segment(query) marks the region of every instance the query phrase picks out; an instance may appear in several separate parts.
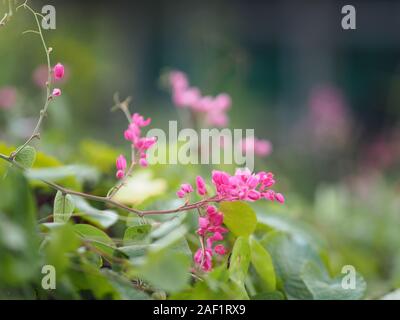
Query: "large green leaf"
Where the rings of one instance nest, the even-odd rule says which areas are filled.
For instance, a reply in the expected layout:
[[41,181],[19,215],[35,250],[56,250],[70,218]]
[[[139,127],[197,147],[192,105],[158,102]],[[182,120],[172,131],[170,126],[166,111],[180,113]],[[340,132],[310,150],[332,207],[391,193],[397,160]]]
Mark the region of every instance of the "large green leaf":
[[74,202],[71,196],[67,194],[63,194],[60,190],[56,194],[54,202],[53,217],[55,223],[63,223],[67,222],[70,218],[75,207]]
[[298,242],[290,235],[280,232],[271,232],[261,243],[265,245],[272,258],[274,264],[274,268],[278,277],[280,285],[284,290],[288,299],[312,299],[313,297],[311,293],[301,277],[301,273],[304,265],[310,261],[313,261],[319,268],[324,269],[325,267],[318,254],[306,243],[302,242]]
[[229,228],[231,232],[237,236],[247,236],[251,235],[254,231],[256,227],[257,222],[257,218],[255,213],[251,207],[247,204],[243,202],[235,201],[237,202],[222,202],[219,208],[224,215],[224,224]]
[[248,298],[244,285],[245,279],[246,279],[250,263],[251,257],[249,241],[247,237],[238,237],[235,242],[230,259],[229,272],[230,279],[233,281],[240,290],[241,296],[240,298]]
[[341,275],[333,279],[331,279],[326,271],[317,266],[312,262],[308,262],[303,268],[301,275],[301,277],[315,300],[355,300],[363,298],[366,288],[366,284],[363,278],[359,274],[355,273],[355,288],[342,287],[342,282],[344,275]]
[[263,281],[263,285],[267,291],[274,291],[276,287],[276,280],[274,268],[271,256],[269,254],[259,242],[252,237],[250,238],[251,260],[252,264],[260,277]]

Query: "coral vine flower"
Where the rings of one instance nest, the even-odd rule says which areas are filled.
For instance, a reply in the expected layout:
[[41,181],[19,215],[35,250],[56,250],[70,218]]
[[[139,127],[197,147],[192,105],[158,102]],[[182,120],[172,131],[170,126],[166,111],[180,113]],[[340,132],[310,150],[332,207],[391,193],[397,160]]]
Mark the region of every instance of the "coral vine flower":
[[54,78],[57,80],[62,79],[64,77],[64,73],[65,71],[64,67],[61,63],[57,63],[54,67],[53,70]]
[[202,177],[201,176],[197,176],[196,179],[197,193],[201,196],[205,195],[206,193],[206,188],[205,183]]
[[116,160],[116,167],[117,171],[116,175],[117,179],[122,179],[125,175],[125,170],[127,166],[127,162],[124,156],[122,155],[120,155]]
[[272,145],[270,141],[266,140],[258,139],[254,137],[244,139],[240,142],[240,146],[243,153],[252,152],[256,155],[261,157],[265,157],[271,154],[272,150]]
[[132,121],[124,132],[124,139],[130,141],[140,156],[139,163],[143,168],[148,166],[147,156],[146,151],[152,147],[157,141],[156,137],[141,137],[141,128],[147,126],[151,123],[151,118],[146,119],[138,113],[134,113],[131,117]]
[[217,208],[214,206],[207,206],[206,211],[206,216],[200,216],[198,222],[199,227],[197,233],[205,240],[206,246],[205,250],[199,249],[196,253],[194,257],[194,262],[204,271],[210,271],[212,267],[212,259],[213,253],[218,253],[216,254],[223,255],[227,253],[223,245],[217,244],[213,250],[213,243],[224,240],[223,234],[229,231],[222,227],[223,220],[223,216],[222,212],[218,212]]
[[180,108],[188,108],[195,112],[205,114],[204,120],[208,125],[212,125],[220,127],[226,126],[228,122],[228,118],[225,112],[231,107],[231,99],[229,95],[225,93],[221,93],[215,97],[207,95],[208,96],[202,96],[200,91],[198,88],[189,86],[189,82],[186,75],[180,71],[172,71],[169,76],[169,81],[171,86],[173,103]]
[[179,198],[184,198],[186,194],[193,192],[193,188],[190,184],[186,183],[181,185],[179,191],[178,189],[177,193],[176,193]]
[[55,96],[53,97],[57,96],[61,96],[61,89],[57,88],[54,88],[52,92],[52,96]]
[[[216,192],[216,199],[219,201],[235,201],[239,200],[248,201],[256,201],[262,199],[284,203],[285,199],[283,195],[269,188],[275,184],[274,175],[270,172],[263,172],[253,173],[248,169],[238,169],[233,176],[223,171],[214,170],[212,173],[212,179]],[[210,271],[212,268],[212,258],[214,253],[222,255],[227,253],[226,248],[221,244],[213,245],[217,242],[223,241],[223,235],[229,231],[222,226],[224,219],[223,213],[218,211],[217,207],[208,204],[205,209],[205,215],[199,216],[197,233],[202,239],[202,248],[197,251],[194,257],[194,262],[202,271]],[[196,179],[197,192],[201,195],[205,195],[205,183],[203,177],[199,176]],[[178,197],[182,198],[188,193],[194,191],[190,184],[183,184],[177,193]]]

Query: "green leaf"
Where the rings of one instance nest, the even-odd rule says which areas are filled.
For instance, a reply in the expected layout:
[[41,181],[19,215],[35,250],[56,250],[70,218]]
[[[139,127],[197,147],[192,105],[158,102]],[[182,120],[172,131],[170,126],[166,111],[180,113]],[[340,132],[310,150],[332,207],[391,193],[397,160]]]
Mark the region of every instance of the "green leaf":
[[219,208],[224,214],[224,224],[229,228],[231,232],[237,236],[247,236],[251,235],[254,231],[256,227],[257,222],[257,218],[255,213],[251,207],[247,204],[243,202],[222,202]]
[[58,228],[51,229],[49,235],[45,248],[46,258],[46,263],[52,265],[57,269],[57,278],[65,271],[70,262],[70,260],[67,255],[68,252],[73,252],[78,248],[79,244],[79,240],[70,224],[64,224]]
[[164,250],[159,252],[149,254],[144,265],[140,269],[140,275],[151,284],[155,287],[170,292],[176,292],[184,288],[190,279],[189,267],[190,269],[191,260],[188,256],[180,252],[175,252],[167,250]]
[[77,224],[73,226],[76,233],[78,233],[82,238],[86,240],[103,254],[105,254],[108,258],[113,256],[115,252],[115,245],[112,239],[103,231],[93,226],[86,224]]
[[24,148],[19,151],[18,152],[15,158],[15,161],[19,164],[26,169],[31,168],[33,165],[35,161],[36,157],[36,151],[34,147],[30,146],[25,146]]
[[308,242],[313,247],[318,250],[325,247],[326,243],[321,238],[315,231],[314,229],[300,220],[296,220],[289,216],[288,215],[272,213],[266,213],[257,211],[257,218],[259,225],[267,226],[278,231],[282,231],[292,235],[296,240]]
[[115,211],[111,210],[101,210],[94,207],[87,201],[77,196],[72,196],[75,206],[79,211],[80,216],[84,219],[97,226],[104,228],[108,228],[115,224],[118,220],[119,216]]
[[60,191],[58,191],[55,198],[54,203],[53,216],[54,222],[58,223],[67,222],[70,218],[75,207],[74,202],[71,196],[67,194],[64,194]]
[[124,245],[135,244],[142,244],[147,242],[146,239],[148,239],[148,236],[151,230],[151,225],[149,224],[145,224],[141,225],[128,227],[125,231],[123,240],[124,244]]
[[303,268],[301,277],[315,300],[355,300],[363,298],[366,288],[366,284],[363,278],[359,274],[355,273],[355,288],[346,288],[342,287],[342,280],[347,275],[341,275],[333,279],[330,278],[327,272],[311,262],[308,262]]
[[274,291],[276,287],[276,280],[274,268],[271,256],[264,248],[263,246],[252,237],[250,240],[251,257],[251,261],[256,271],[262,280],[265,287],[267,291]]
[[282,286],[288,299],[312,299],[313,297],[311,293],[301,277],[301,273],[304,265],[310,261],[313,261],[319,268],[324,269],[325,267],[321,259],[315,250],[306,243],[297,241],[290,235],[280,232],[271,232],[261,243],[265,245],[273,260],[275,271],[279,281],[278,283]]
[[233,247],[232,252],[230,259],[229,271],[230,279],[236,283],[237,285],[244,286],[244,282],[246,278],[251,258],[250,248],[248,238],[244,237],[237,238]]

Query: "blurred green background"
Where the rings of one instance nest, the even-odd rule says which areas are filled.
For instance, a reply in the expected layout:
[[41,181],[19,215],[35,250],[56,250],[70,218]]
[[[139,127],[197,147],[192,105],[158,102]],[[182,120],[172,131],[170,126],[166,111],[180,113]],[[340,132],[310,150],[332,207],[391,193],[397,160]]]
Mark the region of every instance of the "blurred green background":
[[[317,231],[327,242],[334,270],[340,270],[342,265],[351,264],[366,277],[370,297],[377,297],[400,285],[400,126],[400,3],[393,1],[352,1],[357,13],[357,29],[345,31],[341,27],[343,1],[48,1],[30,1],[37,10],[45,4],[53,4],[57,11],[57,29],[44,32],[48,43],[53,49],[52,62],[63,62],[67,70],[66,80],[59,84],[64,93],[51,107],[39,149],[67,163],[84,162],[95,163],[100,154],[86,154],[82,141],[97,140],[121,149],[125,144],[122,135],[126,125],[123,114],[110,114],[113,93],[119,92],[122,97],[132,95],[134,110],[153,118],[153,128],[167,128],[168,121],[180,118],[160,77],[168,69],[178,69],[187,73],[192,84],[213,95],[223,92],[230,93],[233,103],[229,114],[231,128],[254,128],[257,137],[271,140],[274,152],[265,159],[257,159],[257,170],[272,170],[278,177],[279,190],[285,193],[287,199],[284,214],[315,226]],[[19,144],[30,134],[43,99],[43,91],[37,85],[38,69],[46,60],[36,34],[21,34],[35,25],[31,15],[23,12],[0,30],[0,88],[15,88],[16,100],[11,107],[0,107],[0,140],[9,144]],[[6,2],[0,2],[1,13],[7,11]]]

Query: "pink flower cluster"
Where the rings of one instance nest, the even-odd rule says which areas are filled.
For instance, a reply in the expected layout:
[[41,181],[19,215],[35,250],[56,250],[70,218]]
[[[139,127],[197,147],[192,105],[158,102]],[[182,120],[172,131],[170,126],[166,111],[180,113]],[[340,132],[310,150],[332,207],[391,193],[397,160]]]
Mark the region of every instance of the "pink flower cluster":
[[126,140],[130,141],[139,154],[140,157],[139,164],[145,168],[148,164],[146,151],[152,147],[157,141],[155,137],[141,137],[141,128],[147,126],[151,123],[151,118],[145,119],[140,114],[136,113],[132,115],[132,121],[129,125],[127,129],[124,133],[124,136]]
[[[204,198],[204,200],[212,199],[212,201],[235,201],[239,200],[248,201],[254,201],[262,199],[284,203],[285,199],[281,193],[277,193],[270,188],[275,184],[274,175],[270,172],[263,172],[253,173],[248,169],[238,169],[233,176],[223,171],[217,171],[215,169],[212,173],[212,181],[216,190],[216,195],[210,198]],[[226,248],[220,243],[213,248],[214,242],[224,240],[223,236],[228,230],[222,227],[223,221],[223,213],[218,211],[216,207],[207,205],[205,216],[200,216],[198,222],[199,227],[196,233],[202,238],[202,247],[198,249],[194,256],[195,263],[204,271],[210,271],[212,268],[212,258],[214,253],[221,255],[226,254]],[[186,183],[181,185],[177,193],[179,198],[183,198],[195,191],[190,184]],[[204,197],[207,193],[204,179],[199,175],[196,179],[197,194]]]
[[244,139],[240,142],[240,146],[243,153],[252,152],[256,155],[262,157],[266,157],[271,154],[272,150],[272,146],[271,142],[267,140],[259,139],[252,137],[253,138],[248,138]]
[[[64,76],[65,70],[64,66],[60,63],[58,63],[54,66],[53,71],[53,75],[55,80],[59,80],[63,78]],[[57,88],[54,88],[52,92],[52,96],[54,97],[62,95],[61,94],[61,89]]]
[[216,189],[219,198],[229,201],[241,200],[248,201],[255,201],[263,198],[272,201],[276,200],[281,203],[285,201],[284,197],[281,193],[277,193],[269,188],[275,184],[274,175],[270,172],[261,172],[254,174],[248,169],[238,169],[232,177],[226,172],[213,170],[212,175],[212,181]]
[[198,220],[199,227],[196,233],[201,236],[203,240],[203,247],[198,249],[194,256],[194,260],[197,265],[204,271],[210,271],[212,268],[212,259],[213,253],[223,255],[227,253],[226,248],[222,244],[218,244],[213,249],[214,242],[221,241],[224,239],[223,234],[228,232],[227,228],[222,227],[223,219],[223,213],[218,211],[215,206],[208,206],[206,209],[206,215],[199,217],[199,222]]
[[227,111],[231,105],[231,99],[229,95],[225,93],[222,93],[214,97],[208,95],[203,97],[198,87],[190,87],[187,77],[182,71],[172,71],[169,76],[169,80],[172,90],[172,98],[175,105],[180,108],[189,108],[195,112],[204,114],[205,118],[205,122],[209,125],[212,125],[222,127],[226,126],[228,122]]
[[[147,126],[151,123],[151,118],[145,119],[140,114],[136,113],[132,115],[131,120],[132,120],[128,127],[124,132],[124,138],[132,143],[133,147],[139,155],[139,164],[145,168],[148,164],[146,151],[152,147],[156,142],[156,137],[142,137],[141,128]],[[125,177],[125,171],[127,167],[127,162],[124,156],[120,155],[116,161],[116,170],[117,168],[116,176],[119,180]]]

